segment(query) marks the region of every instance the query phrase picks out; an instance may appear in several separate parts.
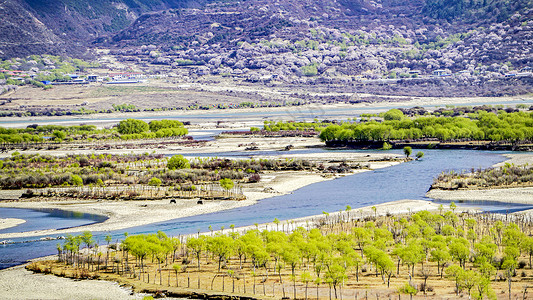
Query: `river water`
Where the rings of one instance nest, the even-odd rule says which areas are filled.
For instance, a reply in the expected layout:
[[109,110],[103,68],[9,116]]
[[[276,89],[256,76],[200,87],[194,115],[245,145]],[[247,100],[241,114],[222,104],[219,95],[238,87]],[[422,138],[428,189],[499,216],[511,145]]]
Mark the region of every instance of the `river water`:
[[[354,209],[366,206],[403,199],[425,199],[425,194],[434,179],[439,173],[452,170],[459,171],[464,170],[468,171],[472,168],[486,168],[505,159],[500,152],[461,150],[426,150],[424,158],[419,161],[414,161],[370,172],[366,172],[310,185],[295,191],[291,194],[260,200],[256,205],[203,215],[178,219],[111,232],[115,240],[122,238],[125,231],[130,234],[151,233],[161,230],[172,236],[208,230],[209,225],[218,230],[222,226],[228,229],[231,224],[237,226],[251,225],[257,223],[271,222],[276,218],[282,220],[320,214],[324,211],[333,212],[345,209],[348,204]],[[0,245],[0,269],[23,263],[29,259],[56,253],[56,244],[62,241],[42,241],[37,238],[21,238],[12,240],[20,243]],[[11,231],[19,231],[23,228],[39,228],[43,223],[57,228],[76,226],[80,221],[89,223],[100,221],[92,216],[82,216],[71,221],[63,220],[61,225],[54,225],[50,216],[45,214],[34,218],[32,222],[9,229]],[[529,208],[525,206],[480,202],[473,205],[487,211],[501,211],[506,212]],[[14,213],[21,214],[15,209],[0,209],[0,217],[11,217]],[[96,242],[103,244],[104,233],[94,232]],[[400,150],[391,150],[390,153],[399,154]],[[329,151],[321,149],[314,149],[311,151]],[[351,151],[349,150],[329,150],[333,151]]]
[[[31,124],[45,125],[49,124],[60,125],[76,125],[81,123],[88,124],[115,124],[125,118],[141,119],[147,121],[165,119],[177,119],[181,121],[190,121],[191,123],[220,121],[231,122],[237,120],[260,121],[265,120],[282,120],[311,121],[315,118],[322,119],[326,118],[331,119],[343,119],[352,118],[363,113],[371,112],[373,113],[385,111],[394,108],[411,108],[414,104],[404,103],[385,103],[374,105],[356,104],[352,106],[344,106],[340,107],[328,106],[325,107],[319,104],[312,104],[304,106],[285,107],[281,107],[271,110],[264,110],[260,109],[250,110],[233,109],[200,111],[173,111],[159,115],[130,114],[125,117],[107,117],[105,114],[95,115],[64,116],[59,119],[47,117],[35,117],[30,120],[20,120],[0,121],[0,126],[5,127],[25,127]],[[525,97],[522,99],[502,102],[497,100],[485,100],[482,102],[477,102],[465,100],[465,103],[454,103],[455,106],[464,106],[497,105],[512,106],[518,104],[522,104],[533,105],[533,98],[529,97]],[[431,105],[425,105],[424,108],[432,108],[443,106],[436,103]]]

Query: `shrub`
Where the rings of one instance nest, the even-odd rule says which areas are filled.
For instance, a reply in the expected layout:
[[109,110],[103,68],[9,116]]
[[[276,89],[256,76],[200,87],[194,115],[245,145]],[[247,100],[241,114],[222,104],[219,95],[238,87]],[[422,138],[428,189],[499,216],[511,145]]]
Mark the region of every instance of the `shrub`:
[[392,149],[392,145],[390,143],[384,142],[383,145],[382,150],[388,150]]
[[249,182],[256,183],[254,182],[259,182],[261,178],[261,176],[259,174],[255,173],[253,174],[249,177]]
[[181,155],[173,155],[169,160],[167,164],[167,168],[171,170],[180,169],[186,169],[190,168],[190,164],[188,160]]

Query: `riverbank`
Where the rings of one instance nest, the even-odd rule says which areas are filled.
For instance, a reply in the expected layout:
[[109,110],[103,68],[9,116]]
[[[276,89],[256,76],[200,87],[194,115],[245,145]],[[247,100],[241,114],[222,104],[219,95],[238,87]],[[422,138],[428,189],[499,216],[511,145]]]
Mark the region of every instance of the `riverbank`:
[[34,273],[25,269],[25,264],[0,271],[0,292],[3,299],[115,299],[119,300],[126,299],[142,299],[147,294],[137,294],[133,293],[131,287],[121,286],[115,282],[100,280],[76,280],[49,275]]
[[[448,190],[432,189],[425,195],[428,197],[437,200],[461,202],[478,201],[490,201],[508,203],[533,204],[533,187],[513,187],[511,188],[472,189]],[[500,167],[506,164],[522,165],[533,162],[533,153],[513,153],[504,155],[508,159],[505,161],[494,165],[494,167]],[[533,209],[520,212],[522,214],[533,214]]]
[[20,201],[0,202],[0,207],[34,209],[39,208],[58,209],[76,212],[101,215],[108,217],[107,221],[84,226],[58,230],[54,229],[0,234],[0,239],[6,239],[35,236],[63,234],[85,231],[113,231],[175,219],[237,208],[255,204],[259,200],[290,193],[307,185],[348,175],[391,166],[400,163],[400,157],[395,155],[379,153],[345,153],[288,154],[277,158],[285,159],[305,158],[314,162],[327,161],[345,161],[353,166],[359,164],[365,168],[354,170],[350,173],[336,175],[297,171],[269,172],[263,174],[260,182],[243,186],[243,192],[247,199],[243,201],[202,201],[204,204],[197,204],[197,199],[183,200],[178,199],[175,203],[171,203],[167,200],[144,200],[140,201],[100,200],[96,201],[78,200],[50,201],[39,202],[29,201]]
[[[240,120],[254,121],[262,123],[264,115],[272,115],[272,119],[279,120],[293,120],[298,117],[310,120],[316,118],[340,118],[353,117],[359,113],[367,112],[370,107],[374,113],[383,112],[391,108],[420,106],[425,107],[434,107],[450,105],[461,106],[484,105],[510,105],[518,103],[530,103],[532,99],[528,96],[488,97],[405,97],[405,101],[398,102],[398,97],[384,96],[377,95],[386,98],[391,98],[391,101],[370,102],[347,104],[343,103],[331,104],[325,104],[315,103],[298,106],[250,108],[202,110],[147,111],[137,112],[119,112],[64,116],[12,117],[4,117],[0,118],[1,127],[25,127],[32,124],[50,124],[73,125],[82,123],[103,127],[118,123],[121,119],[132,118],[147,120],[159,119],[167,117],[197,122],[202,122],[209,118],[216,121],[234,122],[236,118]],[[43,102],[36,99],[32,106],[38,105]],[[361,97],[372,96],[369,94],[360,94]],[[72,103],[70,97],[67,102]],[[256,114],[259,110],[263,114]],[[57,99],[52,100],[57,104]],[[350,92],[349,97],[354,95]],[[101,99],[107,102],[108,99]]]

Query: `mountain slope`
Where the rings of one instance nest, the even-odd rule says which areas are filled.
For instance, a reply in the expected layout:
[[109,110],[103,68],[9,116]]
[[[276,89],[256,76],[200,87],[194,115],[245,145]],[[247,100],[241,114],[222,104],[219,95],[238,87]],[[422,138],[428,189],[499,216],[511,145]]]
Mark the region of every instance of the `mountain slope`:
[[0,25],[0,57],[24,56],[28,54],[55,54],[68,53],[75,56],[86,51],[87,42],[101,36],[116,32],[130,25],[136,18],[144,13],[172,8],[193,7],[199,7],[210,0],[4,0],[0,7],[0,14],[2,18]]
[[23,56],[35,53],[53,53],[62,52],[65,43],[44,24],[40,21],[32,14],[24,8],[24,2],[17,0],[10,0],[0,3],[0,14],[2,17],[2,22],[0,22],[0,57]]
[[[313,0],[300,1],[249,0],[240,2],[212,3],[201,9],[176,9],[146,14],[140,17],[130,26],[114,36],[97,39],[97,45],[115,48],[115,53],[131,61],[140,59],[147,63],[177,66],[185,64],[205,66],[201,73],[224,74],[246,74],[248,79],[253,81],[265,76],[274,75],[284,78],[321,75],[328,77],[363,75],[370,78],[379,78],[383,76],[409,78],[414,70],[427,75],[441,68],[444,73],[463,71],[469,75],[490,72],[503,73],[530,65],[533,61],[530,43],[533,39],[532,7],[518,4],[532,0],[519,0],[505,9],[513,13],[501,23],[497,21],[503,9],[495,10],[493,6],[499,4],[504,5],[507,0],[486,0],[486,5],[462,9],[454,17],[447,14],[431,16],[436,10],[456,9],[452,4],[463,0],[443,1],[439,0],[413,1],[384,0],[380,1],[357,0],[353,1]],[[483,11],[486,18],[478,17]]]

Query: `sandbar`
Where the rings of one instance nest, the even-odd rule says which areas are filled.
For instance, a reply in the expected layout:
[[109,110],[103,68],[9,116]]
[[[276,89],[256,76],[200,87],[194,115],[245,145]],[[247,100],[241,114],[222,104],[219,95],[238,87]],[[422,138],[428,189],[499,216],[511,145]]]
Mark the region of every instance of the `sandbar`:
[[1,230],[17,226],[26,222],[24,219],[12,218],[0,218],[0,230]]

